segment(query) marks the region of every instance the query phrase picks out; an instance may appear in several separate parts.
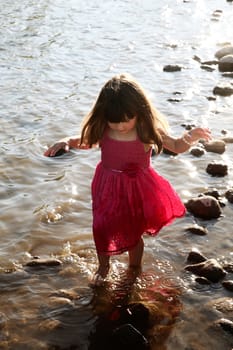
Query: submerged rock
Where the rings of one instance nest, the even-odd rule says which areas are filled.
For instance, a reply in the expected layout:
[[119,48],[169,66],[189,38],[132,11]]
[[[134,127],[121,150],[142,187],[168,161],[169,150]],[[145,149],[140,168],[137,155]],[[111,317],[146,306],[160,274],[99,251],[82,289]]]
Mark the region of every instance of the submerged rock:
[[61,289],[62,290],[58,290],[54,292],[49,295],[50,297],[63,298],[68,299],[72,301],[80,298],[79,294],[74,290],[73,289],[69,290]]
[[219,297],[221,298],[211,300],[208,304],[213,307],[218,311],[222,313],[223,314],[227,315],[227,316],[232,318],[233,316],[233,308],[232,297]]
[[203,277],[197,277],[195,280],[196,282],[202,285],[210,285],[211,283],[207,278]]
[[114,350],[122,349],[123,350],[129,349],[140,350],[149,349],[149,343],[147,339],[143,336],[143,334],[130,324],[125,324],[115,329],[112,334],[110,340],[111,344],[111,348]]
[[36,258],[30,261],[25,264],[26,267],[33,267],[37,268],[44,267],[58,267],[62,265],[62,263],[59,259],[53,258],[43,258],[45,259],[40,258]]
[[221,326],[222,329],[227,332],[233,335],[233,322],[227,319],[223,318],[221,319],[216,321],[215,324]]
[[5,314],[1,312],[0,313],[0,331],[1,331],[6,327],[7,323],[7,318]]
[[60,321],[55,319],[46,319],[42,321],[41,321],[38,326],[39,330],[43,332],[51,332],[59,328],[61,328],[62,325]]

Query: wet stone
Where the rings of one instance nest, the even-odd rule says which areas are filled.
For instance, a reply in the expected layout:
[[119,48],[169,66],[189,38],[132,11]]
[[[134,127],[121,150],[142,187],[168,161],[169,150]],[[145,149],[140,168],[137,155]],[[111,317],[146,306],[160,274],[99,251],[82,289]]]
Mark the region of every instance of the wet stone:
[[196,157],[200,157],[204,155],[205,154],[205,150],[201,147],[198,146],[194,147],[190,150],[190,152],[191,154]]
[[7,319],[4,313],[0,312],[0,331],[4,329],[5,328],[7,323]]
[[228,166],[226,164],[222,163],[218,163],[212,162],[207,165],[206,172],[211,175],[213,176],[222,177],[226,176],[228,173]]
[[228,290],[233,292],[233,280],[225,280],[227,281],[223,281],[222,284],[224,288]]
[[140,350],[149,349],[149,344],[147,340],[135,327],[130,324],[125,324],[115,329],[111,337],[112,345],[112,349],[116,350],[120,349],[124,350],[129,349]]
[[222,72],[233,72],[233,54],[229,54],[223,57],[219,60],[219,71]]
[[226,143],[230,143],[228,144],[233,143],[233,137],[231,136],[226,136],[221,139]]
[[233,318],[233,306],[232,297],[222,297],[220,298],[211,300],[209,303],[209,305],[215,309],[223,314],[229,316],[227,317]]
[[213,92],[214,95],[225,96],[223,97],[231,96],[233,93],[233,88],[232,86],[228,84],[227,86],[227,84],[223,86],[218,86],[214,87]]
[[225,194],[226,199],[231,203],[233,203],[233,189],[231,189],[227,190],[227,192]]
[[208,231],[207,229],[201,226],[197,225],[193,225],[193,226],[186,228],[187,229],[184,231],[188,232],[193,233],[191,234],[199,235],[204,236],[202,235],[207,235]]
[[225,56],[232,54],[233,54],[233,46],[231,45],[226,45],[220,49],[215,53],[215,57],[219,59],[220,59]]
[[168,72],[174,72],[181,71],[182,68],[178,65],[165,65],[163,69],[163,71]]
[[211,283],[207,278],[203,277],[198,277],[194,280],[201,285],[210,285]]
[[221,207],[217,199],[211,196],[201,196],[203,197],[198,197],[190,199],[189,201],[185,203],[187,210],[195,216],[206,220],[214,219],[220,217],[222,213]]
[[222,329],[227,332],[233,335],[233,322],[227,319],[223,318],[221,319],[216,321],[216,325],[222,326],[221,327]]
[[216,283],[223,279],[226,275],[227,273],[217,261],[216,259],[208,259],[207,261],[196,264],[190,265],[185,266],[185,270],[189,271],[199,276],[207,278],[210,282]]
[[77,293],[76,291],[72,290],[67,290],[61,289],[63,290],[58,290],[54,292],[49,295],[51,297],[61,298],[65,298],[71,300],[79,299],[80,297]]
[[222,140],[214,140],[212,141],[207,142],[209,143],[204,143],[205,150],[208,152],[218,153],[219,154],[223,154],[225,152],[226,148],[226,143]]
[[188,253],[187,261],[190,263],[200,263],[206,261],[207,259],[197,248],[193,248],[189,254]]
[[223,266],[224,270],[230,273],[233,273],[233,263],[229,262],[231,263],[224,263]]
[[45,267],[59,267],[63,264],[62,263],[59,259],[53,258],[46,258],[44,259],[40,258],[36,258],[30,261],[25,264],[26,267],[38,268]]
[[211,196],[217,199],[217,201],[220,197],[220,194],[218,190],[214,188],[215,189],[209,190],[207,191],[203,193],[203,194],[207,196]]

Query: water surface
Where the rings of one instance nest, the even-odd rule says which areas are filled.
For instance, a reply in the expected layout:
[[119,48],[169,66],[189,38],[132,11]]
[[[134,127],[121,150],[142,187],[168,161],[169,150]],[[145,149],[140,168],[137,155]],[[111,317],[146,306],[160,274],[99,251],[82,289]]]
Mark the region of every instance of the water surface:
[[[184,123],[208,126],[217,139],[223,129],[232,135],[232,97],[209,99],[216,84],[230,80],[220,74],[216,66],[212,72],[201,69],[197,57],[202,61],[213,60],[215,52],[227,43],[232,43],[232,22],[233,8],[231,2],[215,0],[211,1],[116,1],[110,0],[99,2],[89,1],[35,0],[9,1],[0,4],[1,103],[0,136],[1,153],[0,192],[1,205],[0,222],[1,235],[0,239],[1,333],[0,343],[2,349],[88,349],[101,315],[106,315],[112,307],[131,301],[141,301],[158,307],[162,319],[168,317],[169,326],[154,329],[151,338],[152,349],[231,349],[233,345],[231,339],[210,326],[219,316],[207,306],[211,299],[231,295],[219,285],[198,286],[191,275],[183,273],[187,255],[194,245],[207,256],[232,261],[232,205],[227,203],[219,220],[204,222],[209,235],[201,237],[184,233],[187,226],[199,221],[188,215],[162,230],[157,239],[145,237],[145,254],[142,272],[134,282],[127,275],[127,255],[114,257],[110,283],[97,292],[89,287],[89,279],[97,265],[91,229],[92,224],[90,186],[95,167],[100,157],[99,150],[73,151],[68,155],[53,159],[42,156],[47,146],[64,136],[80,133],[80,121],[91,108],[100,89],[107,79],[120,72],[130,72],[143,85],[157,108],[167,115],[173,135],[182,134]],[[153,166],[172,183],[184,201],[208,189],[216,188],[223,193],[233,185],[232,168],[232,145],[228,144],[224,155],[209,153],[198,159],[187,153],[174,157],[164,155],[152,159]],[[34,256],[43,258],[56,257],[63,262],[62,268],[35,270],[26,268],[25,264]],[[229,173],[224,179],[210,177],[205,170],[208,163],[214,160],[227,162]],[[171,73],[162,72],[165,64],[177,64],[183,67],[180,72]],[[178,98],[180,102],[168,102],[172,98]]]

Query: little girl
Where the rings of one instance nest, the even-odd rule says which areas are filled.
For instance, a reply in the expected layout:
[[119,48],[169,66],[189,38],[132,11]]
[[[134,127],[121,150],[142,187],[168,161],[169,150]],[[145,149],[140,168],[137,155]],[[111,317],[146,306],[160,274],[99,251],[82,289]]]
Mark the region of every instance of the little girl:
[[85,119],[80,137],[66,138],[50,147],[43,155],[53,157],[63,152],[67,152],[72,148],[84,149],[99,146],[101,150],[101,160],[96,169],[92,184],[93,226],[93,234],[98,257],[99,265],[94,282],[98,284],[105,279],[108,273],[110,256],[128,251],[129,267],[139,268],[141,265],[144,247],[142,236],[145,233],[156,236],[162,227],[172,222],[174,218],[182,217],[185,213],[185,208],[179,197],[169,182],[158,174],[150,165],[152,146],[158,155],[164,148],[176,153],[181,153],[186,151],[196,142],[200,139],[211,140],[210,129],[196,127],[179,138],[174,138],[167,133],[168,126],[166,120],[152,105],[142,88],[130,75],[122,74],[112,78],[104,85],[92,109]]

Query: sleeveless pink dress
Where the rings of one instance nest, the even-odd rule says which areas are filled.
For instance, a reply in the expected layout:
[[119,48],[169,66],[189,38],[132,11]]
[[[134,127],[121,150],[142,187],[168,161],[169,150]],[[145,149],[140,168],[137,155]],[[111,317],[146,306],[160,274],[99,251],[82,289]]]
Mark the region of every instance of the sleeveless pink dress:
[[120,141],[112,139],[108,136],[108,130],[105,131],[101,144],[101,160],[96,169],[92,184],[93,224],[93,234],[97,252],[98,254],[107,255],[119,254],[129,250],[136,246],[143,234],[147,233],[151,235],[156,235],[162,227],[170,223],[177,217],[182,217],[185,213],[185,208],[179,197],[169,182],[157,173],[150,165],[151,151],[145,152],[143,143],[138,139],[131,141]]

